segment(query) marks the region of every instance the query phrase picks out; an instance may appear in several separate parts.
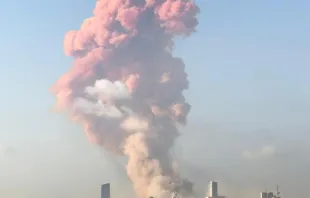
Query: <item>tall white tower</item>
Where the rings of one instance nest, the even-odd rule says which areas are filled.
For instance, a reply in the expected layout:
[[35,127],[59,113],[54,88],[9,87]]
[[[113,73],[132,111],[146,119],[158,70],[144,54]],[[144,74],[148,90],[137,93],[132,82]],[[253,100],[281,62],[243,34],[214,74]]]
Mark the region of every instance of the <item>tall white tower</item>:
[[207,198],[225,198],[225,196],[219,196],[218,193],[218,183],[214,181],[210,181],[209,183],[208,190],[208,194]]

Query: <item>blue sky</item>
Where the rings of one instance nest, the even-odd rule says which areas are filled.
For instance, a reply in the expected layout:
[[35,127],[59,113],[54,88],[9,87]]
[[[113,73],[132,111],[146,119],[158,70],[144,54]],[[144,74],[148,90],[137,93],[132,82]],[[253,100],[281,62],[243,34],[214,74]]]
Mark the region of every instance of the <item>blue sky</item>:
[[[185,93],[193,107],[189,119],[190,123],[184,131],[189,132],[181,140],[183,153],[189,153],[199,150],[204,146],[197,146],[197,141],[203,144],[204,140],[214,147],[208,139],[214,136],[224,140],[218,142],[223,145],[222,158],[237,155],[239,151],[252,148],[241,148],[233,154],[226,153],[237,146],[231,144],[221,136],[240,136],[241,141],[255,140],[262,135],[280,135],[280,140],[294,147],[298,142],[308,138],[310,111],[310,75],[310,41],[309,37],[310,27],[310,2],[305,0],[293,1],[268,0],[252,1],[196,0],[201,7],[200,24],[196,33],[190,38],[177,40],[176,50],[175,54],[184,58],[190,82],[190,90]],[[93,161],[97,156],[96,149],[89,146],[80,129],[63,116],[54,114],[50,110],[55,100],[48,90],[62,73],[66,72],[73,61],[63,53],[63,38],[66,31],[79,28],[82,21],[91,14],[95,1],[69,0],[59,0],[49,1],[29,0],[27,1],[0,1],[1,40],[0,57],[0,87],[1,93],[0,114],[1,120],[0,143],[20,150],[27,151],[35,158],[42,150],[50,156],[65,158],[58,165],[69,166],[72,160],[69,156],[76,155],[81,151],[93,154]],[[263,146],[261,142],[253,141],[248,147]]]

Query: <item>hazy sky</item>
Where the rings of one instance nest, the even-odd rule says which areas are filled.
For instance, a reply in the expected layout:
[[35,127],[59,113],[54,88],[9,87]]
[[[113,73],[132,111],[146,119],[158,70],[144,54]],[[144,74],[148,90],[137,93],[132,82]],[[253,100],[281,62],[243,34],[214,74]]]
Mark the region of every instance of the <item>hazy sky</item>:
[[[197,0],[201,8],[200,23],[197,32],[192,37],[185,40],[177,40],[176,55],[183,57],[186,64],[190,82],[190,90],[185,94],[193,107],[189,117],[189,123],[174,150],[177,156],[184,161],[184,172],[204,186],[210,178],[222,181],[227,193],[235,193],[230,196],[250,194],[258,197],[258,192],[267,188],[273,189],[275,184],[279,183],[287,197],[296,193],[301,198],[309,197],[307,185],[297,184],[303,182],[310,182],[310,156],[310,128],[309,124],[310,112],[310,66],[310,25],[310,2],[305,0],[294,1],[270,0],[249,1]],[[71,67],[72,59],[63,54],[63,39],[66,31],[79,28],[82,21],[91,14],[95,1],[70,0],[38,1],[40,0],[16,1],[1,0],[0,5],[1,40],[0,57],[1,122],[0,139],[0,197],[15,198],[41,197],[76,198],[99,197],[99,183],[113,181],[119,185],[124,184],[121,165],[115,160],[88,142],[79,126],[71,122],[63,115],[54,114],[51,109],[55,101],[49,90],[58,77]],[[120,193],[114,191],[115,198]]]

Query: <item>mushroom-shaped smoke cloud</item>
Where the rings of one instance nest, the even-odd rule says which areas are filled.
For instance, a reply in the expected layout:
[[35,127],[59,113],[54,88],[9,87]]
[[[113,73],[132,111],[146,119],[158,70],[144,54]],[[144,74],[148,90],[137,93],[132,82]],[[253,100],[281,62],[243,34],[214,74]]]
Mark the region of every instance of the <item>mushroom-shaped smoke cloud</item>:
[[65,54],[75,58],[73,67],[58,80],[52,90],[56,95],[58,108],[68,110],[73,119],[83,125],[90,141],[96,143],[112,153],[128,156],[127,172],[134,185],[137,195],[142,198],[153,196],[160,198],[170,197],[173,192],[178,191],[180,196],[187,197],[193,196],[191,183],[181,178],[179,174],[174,168],[169,150],[178,136],[177,123],[185,124],[190,107],[181,93],[188,88],[187,75],[184,70],[184,64],[182,60],[172,55],[173,43],[173,37],[180,35],[186,36],[194,32],[198,23],[196,17],[199,10],[193,1],[189,0],[97,0],[93,15],[84,21],[79,30],[68,32],[65,37],[64,46]]

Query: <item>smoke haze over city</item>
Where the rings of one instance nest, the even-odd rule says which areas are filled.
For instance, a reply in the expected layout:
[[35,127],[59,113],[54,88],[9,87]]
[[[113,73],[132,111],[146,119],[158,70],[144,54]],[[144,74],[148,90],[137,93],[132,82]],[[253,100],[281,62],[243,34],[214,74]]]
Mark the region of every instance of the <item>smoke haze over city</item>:
[[[169,93],[167,87],[157,88],[157,99],[165,98],[163,102],[145,100],[147,93],[136,100],[132,100],[136,78],[140,80],[152,79],[145,91],[154,88],[154,82],[173,79],[179,91],[186,88],[186,80],[166,75],[164,69],[158,71],[145,69],[143,74],[131,75],[126,71],[121,71],[129,80],[124,83],[122,78],[112,71],[109,78],[98,75],[94,81],[90,71],[84,79],[76,82],[81,87],[62,114],[55,111],[55,82],[76,63],[76,58],[99,43],[76,42],[64,50],[64,38],[68,38],[67,32],[80,29],[84,20],[92,16],[96,1],[69,0],[39,1],[30,0],[26,2],[4,1],[0,3],[3,42],[1,50],[0,69],[3,75],[1,79],[2,101],[1,105],[2,129],[0,133],[0,197],[13,198],[80,198],[99,197],[101,183],[111,182],[112,198],[129,197],[136,198],[136,190],[126,172],[127,159],[118,144],[109,145],[93,130],[85,135],[84,128],[80,123],[71,121],[72,113],[78,113],[88,119],[96,117],[110,117],[114,120],[120,118],[124,112],[131,116],[137,111],[141,112],[137,105],[157,105],[164,109],[165,117],[185,125],[180,128],[181,135],[170,143],[173,160],[166,170],[172,181],[187,179],[192,182],[196,197],[205,197],[209,180],[219,181],[220,194],[232,198],[259,197],[259,192],[267,190],[274,191],[278,183],[283,197],[309,198],[308,185],[310,181],[309,133],[310,103],[309,57],[310,45],[308,37],[310,16],[310,3],[305,1],[294,2],[270,1],[253,2],[243,1],[194,1],[200,11],[194,5],[183,6],[188,21],[183,24],[179,21],[167,22],[167,15],[162,12],[157,17],[157,25],[169,32],[169,36],[159,42],[156,48],[137,48],[126,54],[130,60],[130,53],[156,51],[157,58],[165,55],[165,60],[172,60],[161,51],[175,35],[172,57],[182,58],[185,70],[178,70],[180,76],[187,78],[190,88],[183,92],[185,100],[181,99],[179,92]],[[130,41],[141,29],[145,40],[147,28],[135,27],[128,18],[119,16],[128,38],[117,35],[119,39],[96,39],[106,45],[117,45],[122,39]],[[187,118],[173,114],[171,103],[181,106],[192,105]],[[123,107],[106,109],[100,101],[102,95],[107,96],[107,104],[113,104],[112,100],[117,99]],[[150,37],[146,46],[158,38],[163,38],[159,30]],[[145,7],[137,4],[137,13],[148,14]],[[139,73],[142,67],[135,60],[131,67]],[[119,60],[107,52],[104,56],[111,57],[111,62]],[[119,139],[104,134],[107,138],[118,143]],[[87,78],[92,78],[91,83],[81,86]],[[164,112],[156,108],[149,108],[155,112]],[[143,56],[143,62],[149,61],[149,57]],[[126,125],[126,130],[131,131],[133,127]],[[149,116],[149,112],[143,112],[143,116]],[[142,196],[151,195],[143,191]],[[54,93],[49,93],[52,86]]]

